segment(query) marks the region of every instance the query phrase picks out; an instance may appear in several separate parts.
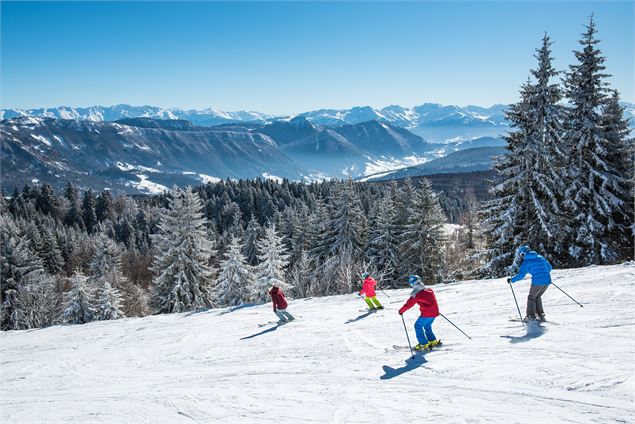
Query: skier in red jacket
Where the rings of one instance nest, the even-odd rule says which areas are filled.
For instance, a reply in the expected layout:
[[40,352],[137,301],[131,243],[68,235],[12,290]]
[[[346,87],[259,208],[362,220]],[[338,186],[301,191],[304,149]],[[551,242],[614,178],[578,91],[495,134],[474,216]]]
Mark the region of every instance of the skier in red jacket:
[[371,277],[369,273],[364,272],[360,275],[364,279],[363,283],[362,288],[358,294],[359,296],[366,295],[365,300],[369,308],[369,311],[379,310],[384,308],[380,303],[376,297],[375,289],[377,282]]
[[438,304],[434,292],[425,286],[418,275],[413,275],[409,277],[409,283],[413,288],[409,298],[399,311],[400,316],[401,315],[416,304],[420,307],[421,316],[416,321],[414,327],[418,343],[415,347],[415,350],[429,350],[436,346],[441,344],[441,340],[437,339],[432,330],[432,323],[439,314]]
[[273,309],[274,313],[278,316],[279,319],[278,324],[284,324],[291,321],[295,319],[290,313],[286,311],[288,304],[283,292],[280,288],[274,285],[269,291],[269,293],[272,299]]

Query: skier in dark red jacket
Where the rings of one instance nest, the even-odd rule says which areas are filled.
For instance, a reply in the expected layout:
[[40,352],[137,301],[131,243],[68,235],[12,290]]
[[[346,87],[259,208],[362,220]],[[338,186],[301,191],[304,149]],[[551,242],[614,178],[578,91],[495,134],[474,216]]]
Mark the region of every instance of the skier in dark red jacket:
[[279,319],[278,324],[284,324],[291,321],[295,319],[290,313],[286,311],[288,304],[283,292],[280,288],[274,285],[269,291],[272,299],[274,313],[278,316]]
[[437,339],[432,330],[432,323],[439,314],[438,304],[434,292],[425,286],[418,275],[413,275],[409,277],[409,283],[413,288],[409,298],[399,311],[400,316],[401,315],[416,304],[420,307],[421,316],[416,321],[414,327],[418,343],[415,347],[415,350],[429,350],[436,346],[441,344],[441,340]]

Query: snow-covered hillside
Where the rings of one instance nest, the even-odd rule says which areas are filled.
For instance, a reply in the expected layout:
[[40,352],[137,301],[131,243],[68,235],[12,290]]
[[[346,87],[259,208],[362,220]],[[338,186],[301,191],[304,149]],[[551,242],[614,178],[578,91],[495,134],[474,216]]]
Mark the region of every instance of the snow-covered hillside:
[[[407,296],[408,290],[389,291],[390,298],[378,293],[387,310],[367,316],[359,310],[366,304],[354,294],[292,301],[288,310],[302,318],[282,327],[257,325],[275,320],[270,305],[93,323],[80,326],[58,326],[40,330],[1,333],[0,421],[4,423],[184,423],[233,422],[319,423],[483,422],[502,423],[585,423],[634,422],[635,364],[634,360],[635,290],[635,263],[623,265],[554,271],[555,283],[586,305],[583,310],[552,286],[543,297],[549,322],[530,333],[508,318],[517,314],[509,288],[503,279],[461,282],[435,287],[442,312],[474,338],[471,342],[440,317],[433,327],[445,346],[409,361],[409,352],[392,350],[392,344],[405,345],[403,327],[397,311]],[[524,307],[528,281],[515,284],[516,294]],[[418,312],[413,309],[405,314],[410,334]]]

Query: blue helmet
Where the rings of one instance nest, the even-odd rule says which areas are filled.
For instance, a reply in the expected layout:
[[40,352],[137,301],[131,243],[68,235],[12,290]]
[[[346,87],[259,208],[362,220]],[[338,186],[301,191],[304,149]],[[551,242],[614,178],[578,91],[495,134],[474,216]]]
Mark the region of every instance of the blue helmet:
[[519,247],[518,248],[516,252],[517,256],[519,255],[523,255],[530,251],[530,247],[529,246],[525,244],[526,245],[522,245]]
[[361,272],[361,278],[364,279],[365,279],[371,275],[367,272],[363,272],[362,274]]
[[416,285],[417,283],[421,282],[421,278],[417,275],[410,275],[408,279],[408,283],[412,286]]

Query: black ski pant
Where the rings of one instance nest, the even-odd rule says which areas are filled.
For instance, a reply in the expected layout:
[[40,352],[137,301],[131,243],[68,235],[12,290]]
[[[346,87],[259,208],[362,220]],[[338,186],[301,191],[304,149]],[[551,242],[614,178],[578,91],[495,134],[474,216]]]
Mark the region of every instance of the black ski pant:
[[535,318],[537,312],[540,316],[544,314],[544,311],[541,298],[544,293],[547,289],[549,285],[536,285],[532,284],[529,291],[527,303],[526,316]]

